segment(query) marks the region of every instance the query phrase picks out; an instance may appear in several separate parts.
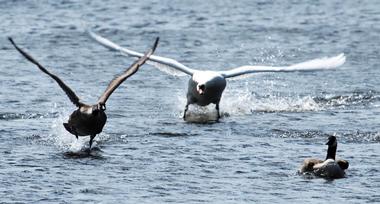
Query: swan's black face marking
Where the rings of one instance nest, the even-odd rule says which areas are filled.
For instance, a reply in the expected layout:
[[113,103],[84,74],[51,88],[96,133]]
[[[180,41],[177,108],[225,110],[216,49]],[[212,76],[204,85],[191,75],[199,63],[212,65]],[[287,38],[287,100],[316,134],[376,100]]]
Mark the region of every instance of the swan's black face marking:
[[199,84],[201,85],[197,85],[197,90],[199,94],[200,95],[204,95],[205,93],[206,88],[205,84]]

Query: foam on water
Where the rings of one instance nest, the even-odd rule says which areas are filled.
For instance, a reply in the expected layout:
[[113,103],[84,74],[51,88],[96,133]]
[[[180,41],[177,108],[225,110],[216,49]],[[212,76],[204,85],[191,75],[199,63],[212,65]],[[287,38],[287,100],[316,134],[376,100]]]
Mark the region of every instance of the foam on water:
[[[376,107],[376,103],[380,98],[378,93],[372,90],[364,91],[356,91],[342,95],[326,94],[319,96],[305,95],[307,96],[301,96],[294,93],[282,94],[272,92],[267,93],[265,96],[253,93],[249,89],[247,85],[246,88],[233,90],[226,90],[223,94],[220,105],[221,114],[235,116],[252,114],[252,112],[295,112],[316,111],[320,111],[328,109],[341,108],[357,105],[362,105],[371,104]],[[206,112],[216,112],[213,104],[206,107],[199,107],[192,105],[189,108],[189,114],[206,114]],[[178,105],[178,109],[182,110],[186,103],[186,99],[182,94],[177,96],[179,102]],[[202,117],[214,117],[215,113],[209,113],[213,115],[207,115]]]
[[[215,110],[215,106],[213,105],[205,106],[203,107],[192,104],[191,106],[190,104],[186,117],[186,121],[190,122],[201,123],[205,123],[213,121],[215,121],[217,117],[217,114]],[[182,93],[177,93],[176,96],[178,102],[177,105],[176,109],[180,112],[177,117],[182,117],[184,112],[184,108],[186,104],[186,97],[184,97]]]
[[321,105],[327,107],[341,107],[353,105],[363,105],[372,104],[375,106],[378,101],[380,100],[380,96],[376,91],[370,90],[364,90],[360,91],[354,91],[351,93],[347,93],[339,95],[333,94],[326,94],[322,96],[313,97],[316,102]]
[[9,112],[7,113],[0,113],[0,120],[9,120],[26,119],[34,119],[45,118],[49,118],[56,117],[56,114],[58,114],[54,112],[45,114],[35,113],[17,113]]
[[297,96],[286,96],[270,95],[266,97],[261,97],[251,93],[247,92],[245,93],[241,93],[234,96],[232,94],[226,93],[223,98],[221,105],[225,111],[233,115],[242,115],[249,114],[253,112],[293,112],[314,111],[318,111],[322,109],[314,100],[311,96],[303,96],[305,97]]
[[80,149],[81,143],[80,145],[80,140],[78,140],[64,128],[63,123],[67,122],[68,118],[68,117],[71,113],[68,109],[64,108],[57,108],[56,111],[58,110],[59,114],[58,113],[58,117],[53,120],[52,119],[50,134],[49,138],[51,138],[54,144],[59,148],[63,150],[69,150]]
[[[295,112],[314,111],[318,111],[324,109],[310,96],[280,96],[275,94],[264,97],[259,96],[247,90],[237,92],[225,92],[221,100],[220,105],[221,114],[234,116],[247,115],[252,114],[252,112]],[[190,115],[203,114],[207,114],[201,117],[215,117],[216,113],[215,110],[215,106],[212,104],[206,107],[202,107],[190,105],[188,113]],[[186,103],[186,98],[182,96],[177,96],[179,103],[178,109],[182,110]]]

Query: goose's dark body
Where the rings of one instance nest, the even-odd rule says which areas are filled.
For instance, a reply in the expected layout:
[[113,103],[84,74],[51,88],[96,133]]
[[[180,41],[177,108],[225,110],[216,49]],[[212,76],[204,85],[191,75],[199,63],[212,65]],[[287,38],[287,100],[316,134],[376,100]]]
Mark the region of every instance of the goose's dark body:
[[112,80],[96,104],[92,105],[88,105],[81,102],[79,98],[74,91],[69,88],[59,77],[51,73],[43,66],[38,62],[30,55],[16,45],[12,38],[9,38],[10,41],[15,48],[28,60],[37,66],[40,70],[54,79],[63,90],[72,102],[77,108],[70,116],[68,122],[63,124],[66,130],[77,137],[80,136],[90,136],[90,150],[94,139],[97,134],[101,133],[105,124],[107,120],[107,117],[105,112],[106,108],[106,102],[110,95],[115,91],[117,87],[129,77],[136,73],[141,65],[143,65],[149,57],[155,50],[157,46],[159,38],[157,38],[153,46],[145,55],[141,57],[136,61],[123,73]]
[[312,158],[305,159],[299,170],[300,173],[311,173],[317,176],[327,178],[333,179],[336,178],[343,178],[345,175],[345,171],[349,166],[349,162],[346,160],[335,160],[337,147],[337,141],[335,136],[330,136],[327,143],[328,147],[327,151],[326,158],[327,159],[323,160]]
[[97,134],[101,133],[106,122],[107,118],[106,114],[105,114],[104,110],[101,109],[93,111],[93,107],[89,106],[84,106],[76,110],[71,114],[69,119],[68,122],[63,124],[67,131],[74,135],[79,136],[85,136]]

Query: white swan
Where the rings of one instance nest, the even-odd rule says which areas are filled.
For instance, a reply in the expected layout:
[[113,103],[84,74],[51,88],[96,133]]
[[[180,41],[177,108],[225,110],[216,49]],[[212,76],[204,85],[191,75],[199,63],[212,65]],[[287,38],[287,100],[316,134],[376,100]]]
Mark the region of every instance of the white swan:
[[[312,71],[336,68],[344,64],[346,58],[343,53],[333,57],[316,59],[288,66],[280,66],[276,67],[270,66],[243,66],[226,71],[203,71],[190,68],[173,59],[152,55],[149,57],[149,61],[147,62],[160,69],[163,67],[169,67],[191,76],[188,85],[187,98],[187,102],[184,113],[183,118],[186,119],[186,113],[190,104],[196,104],[200,106],[205,106],[211,103],[216,104],[217,116],[218,121],[220,117],[219,108],[219,103],[223,92],[227,84],[226,79],[242,75],[263,72],[279,72]],[[141,57],[143,54],[120,46],[113,42],[88,30],[89,35],[98,42],[104,46],[113,50],[119,51],[123,54],[135,57]]]

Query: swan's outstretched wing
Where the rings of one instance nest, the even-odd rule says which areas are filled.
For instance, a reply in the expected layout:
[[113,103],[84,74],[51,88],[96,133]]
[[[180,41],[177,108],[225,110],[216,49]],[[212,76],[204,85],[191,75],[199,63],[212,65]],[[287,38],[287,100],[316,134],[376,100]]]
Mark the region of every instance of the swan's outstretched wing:
[[288,66],[275,67],[269,66],[244,66],[236,68],[231,70],[218,72],[227,78],[229,78],[247,74],[263,72],[287,72],[304,71],[302,72],[308,71],[312,71],[328,69],[332,69],[340,66],[345,63],[346,58],[343,53],[342,54],[329,58],[326,57],[307,61],[300,63]]
[[24,51],[16,45],[12,38],[8,37],[10,38],[8,38],[15,48],[29,61],[37,66],[40,70],[48,75],[53,78],[64,91],[69,98],[72,102],[74,104],[78,107],[82,106],[83,105],[80,101],[78,96],[62,81],[59,77],[51,73],[38,62],[30,55]]
[[[173,59],[158,56],[154,55],[150,55],[148,63],[149,63],[149,61],[155,62],[152,65],[167,73],[171,74],[173,74],[169,72],[162,69],[165,68],[169,67],[180,71],[189,75],[193,75],[193,74],[195,70],[192,69],[184,65]],[[143,55],[142,53],[136,52],[126,48],[122,47],[111,41],[103,37],[96,34],[90,30],[88,30],[89,35],[95,40],[102,45],[110,49],[114,50],[119,51],[124,54],[135,57],[142,57]]]
[[152,48],[130,66],[124,73],[117,77],[112,80],[105,91],[99,99],[98,102],[100,104],[105,104],[107,100],[109,97],[117,87],[129,77],[136,73],[138,71],[139,67],[143,65],[154,52],[158,44],[159,38],[157,37],[155,42]]

